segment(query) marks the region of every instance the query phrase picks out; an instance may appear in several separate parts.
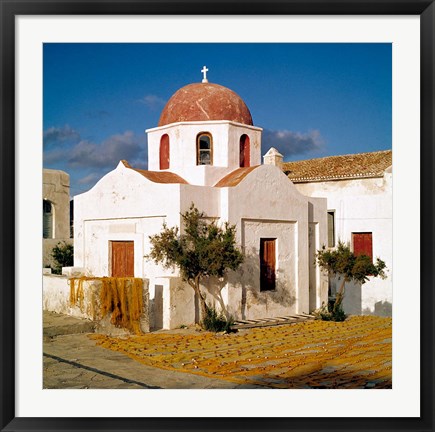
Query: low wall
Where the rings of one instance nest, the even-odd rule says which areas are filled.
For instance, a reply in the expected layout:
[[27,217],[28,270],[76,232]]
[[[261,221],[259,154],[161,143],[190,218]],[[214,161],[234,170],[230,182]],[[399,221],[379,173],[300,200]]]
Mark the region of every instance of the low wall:
[[[67,276],[49,275],[43,275],[43,309],[49,311],[86,319],[96,322],[96,332],[106,334],[117,335],[129,333],[126,329],[115,327],[110,321],[112,317],[108,314],[105,318],[101,314],[101,306],[100,295],[102,287],[102,281],[97,279],[86,280],[82,282],[83,290],[83,299],[76,305],[71,305],[70,300],[71,289],[70,288],[70,280]],[[143,278],[143,312],[139,321],[141,332],[149,332],[150,327],[149,322],[149,293],[148,289],[149,281]]]
[[161,277],[159,278],[153,278],[150,282],[150,291],[151,295],[150,304],[150,317],[151,327],[153,330],[164,329],[174,329],[184,325],[189,325],[195,322],[195,302],[193,289],[179,277]]

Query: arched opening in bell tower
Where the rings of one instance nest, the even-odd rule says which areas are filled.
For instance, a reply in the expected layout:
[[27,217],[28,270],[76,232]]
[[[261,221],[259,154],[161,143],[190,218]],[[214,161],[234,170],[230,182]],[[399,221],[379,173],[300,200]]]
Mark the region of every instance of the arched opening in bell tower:
[[247,134],[243,134],[240,138],[240,155],[239,159],[240,163],[240,167],[249,167],[250,165],[250,140],[248,135]]

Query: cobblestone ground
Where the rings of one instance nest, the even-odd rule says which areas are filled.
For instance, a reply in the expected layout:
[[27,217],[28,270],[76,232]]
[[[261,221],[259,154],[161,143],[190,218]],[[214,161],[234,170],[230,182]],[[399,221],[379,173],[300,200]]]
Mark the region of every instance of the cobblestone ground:
[[99,335],[89,335],[101,347],[124,354],[142,364],[165,370],[224,380],[238,385],[277,388],[303,388],[354,389],[358,388],[381,389],[392,388],[392,319],[367,316],[349,317],[342,323],[318,321],[309,321],[295,324],[245,330],[232,334],[214,334],[207,332],[194,332],[190,330],[175,332],[160,332],[125,338],[116,338]]

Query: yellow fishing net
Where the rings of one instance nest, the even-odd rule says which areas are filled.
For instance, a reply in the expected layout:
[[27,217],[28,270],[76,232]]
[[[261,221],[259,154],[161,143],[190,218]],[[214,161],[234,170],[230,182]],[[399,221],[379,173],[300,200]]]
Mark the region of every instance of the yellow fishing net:
[[[104,317],[111,312],[111,323],[118,327],[125,328],[137,334],[141,334],[140,325],[140,318],[144,310],[143,297],[143,280],[139,278],[127,277],[83,277],[77,278],[72,278],[69,280],[70,286],[70,302],[71,306],[77,306],[83,311],[85,295],[83,284],[86,281],[102,281],[102,286],[100,292],[99,300],[101,317]],[[91,296],[90,301],[95,304],[95,298]],[[93,303],[90,309],[95,311],[96,307]]]
[[341,323],[318,321],[310,321],[294,324],[252,329],[234,334],[225,335],[206,332],[181,334],[176,332],[160,333],[151,333],[122,339],[98,335],[91,336],[102,347],[121,352],[146,365],[182,372],[187,372],[243,384],[257,384],[263,386],[277,388],[363,388],[367,385],[371,388],[392,388],[392,319],[369,316],[354,316]]

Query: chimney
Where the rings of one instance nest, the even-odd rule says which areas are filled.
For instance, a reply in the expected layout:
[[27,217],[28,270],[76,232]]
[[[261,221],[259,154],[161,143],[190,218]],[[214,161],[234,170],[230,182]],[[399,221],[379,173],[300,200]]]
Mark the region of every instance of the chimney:
[[277,166],[280,169],[282,169],[283,159],[283,155],[278,152],[274,147],[271,147],[267,153],[263,156],[263,162],[264,164]]

